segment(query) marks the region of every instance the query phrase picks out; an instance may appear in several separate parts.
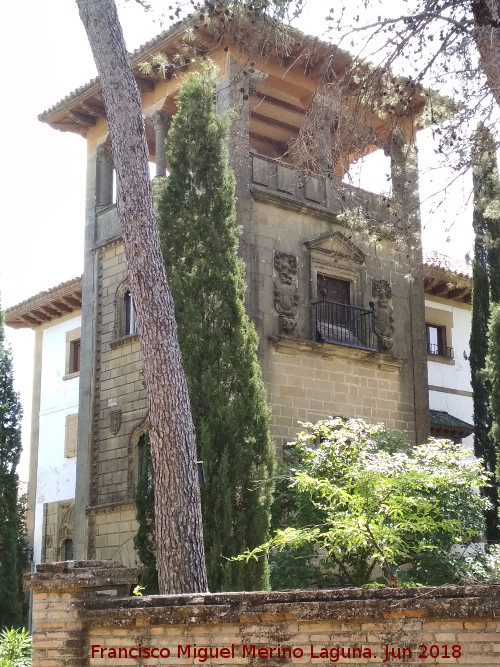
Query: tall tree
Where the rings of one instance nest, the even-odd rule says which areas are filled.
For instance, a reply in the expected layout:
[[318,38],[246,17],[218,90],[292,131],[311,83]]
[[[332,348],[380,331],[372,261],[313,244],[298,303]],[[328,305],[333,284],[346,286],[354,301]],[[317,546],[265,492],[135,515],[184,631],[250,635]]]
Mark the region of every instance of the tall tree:
[[[472,313],[470,345],[470,355],[471,383],[473,391],[474,421],[474,450],[476,455],[482,459],[486,470],[494,474],[496,469],[497,457],[494,441],[491,434],[492,420],[490,405],[491,384],[485,371],[488,348],[488,323],[490,312],[490,303],[498,301],[500,296],[499,253],[497,238],[500,231],[500,189],[494,140],[489,131],[481,124],[477,129],[474,154],[473,184],[474,196],[473,226],[475,235],[473,270]],[[498,482],[492,481],[492,485],[484,488],[483,492],[491,502],[492,508],[486,511],[486,537],[488,541],[499,541],[500,535],[498,509]]]
[[19,587],[19,569],[21,565],[19,548],[20,534],[18,499],[18,477],[16,471],[21,452],[21,423],[22,411],[18,394],[14,391],[13,376],[13,367],[11,353],[5,342],[4,331],[3,314],[0,309],[0,629],[6,627],[19,627],[22,623],[22,594]]
[[200,74],[189,74],[182,84],[178,98],[178,113],[173,119],[167,142],[170,174],[160,185],[158,195],[158,216],[163,252],[176,309],[176,317],[204,477],[202,500],[208,578],[211,590],[260,590],[268,587],[267,562],[236,563],[227,559],[267,539],[270,521],[271,479],[274,465],[274,450],[269,427],[270,415],[257,357],[258,336],[244,309],[244,265],[237,255],[238,232],[235,226],[235,180],[228,164],[227,134],[229,118],[217,115],[214,94],[216,81],[214,68],[209,66]]
[[492,421],[491,436],[495,446],[496,454],[496,477],[497,483],[500,483],[500,302],[492,305],[489,327],[488,350],[488,354],[486,365],[489,380],[491,384],[491,393],[490,402]]
[[207,586],[203,544],[200,494],[198,480],[195,435],[190,410],[188,394],[179,347],[173,304],[164,268],[151,193],[148,152],[140,97],[130,64],[114,0],[77,0],[80,16],[86,30],[100,79],[110,134],[117,181],[117,205],[140,336],[145,379],[149,398],[149,434],[155,481],[155,523],[160,593],[205,592]]

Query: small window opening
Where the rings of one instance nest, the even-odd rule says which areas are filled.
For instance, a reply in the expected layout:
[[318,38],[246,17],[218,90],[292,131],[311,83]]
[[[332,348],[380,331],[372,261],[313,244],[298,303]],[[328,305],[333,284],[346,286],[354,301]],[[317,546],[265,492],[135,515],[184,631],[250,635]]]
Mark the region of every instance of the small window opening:
[[80,338],[70,342],[70,360],[69,373],[76,373],[80,371],[81,342]]
[[73,560],[73,540],[68,538],[69,539],[65,539],[63,544],[64,560],[67,561]]
[[137,333],[135,314],[135,312],[132,295],[130,291],[127,291],[124,297],[125,317],[125,326],[124,335],[132,335]]

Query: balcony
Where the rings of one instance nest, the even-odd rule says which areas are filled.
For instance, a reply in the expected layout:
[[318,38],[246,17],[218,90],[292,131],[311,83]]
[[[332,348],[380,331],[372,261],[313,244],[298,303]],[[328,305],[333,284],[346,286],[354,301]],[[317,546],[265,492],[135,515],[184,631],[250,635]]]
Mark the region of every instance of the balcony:
[[452,360],[454,359],[454,353],[453,348],[444,346],[444,345],[437,343],[433,343],[427,342],[427,351],[428,355],[442,357]]
[[315,341],[377,352],[377,339],[374,328],[374,311],[362,309],[357,307],[325,300],[313,302],[315,321]]

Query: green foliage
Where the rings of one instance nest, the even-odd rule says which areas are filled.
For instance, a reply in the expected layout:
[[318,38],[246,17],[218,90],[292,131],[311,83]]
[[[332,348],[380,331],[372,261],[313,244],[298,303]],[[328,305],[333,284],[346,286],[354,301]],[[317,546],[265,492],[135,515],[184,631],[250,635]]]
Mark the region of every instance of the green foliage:
[[370,426],[361,421],[336,418],[304,425],[305,429],[292,444],[296,460],[289,473],[286,494],[279,500],[284,511],[282,526],[268,542],[239,556],[244,560],[256,558],[273,550],[283,551],[313,545],[323,572],[336,571],[338,581],[359,586],[369,582],[380,568],[383,580],[389,582],[396,575],[398,580],[431,585],[455,582],[462,578],[467,564],[464,556],[457,553],[457,547],[465,547],[483,533],[483,511],[489,502],[476,491],[486,484],[486,475],[480,462],[471,459],[459,446],[447,441],[432,441],[425,445],[397,450],[397,440],[390,436],[382,425]]
[[497,482],[500,481],[500,374],[500,303],[492,305],[489,327],[488,342],[488,354],[486,362],[486,368],[489,381],[491,385],[490,405],[492,416],[492,421],[491,436],[495,444],[497,457],[496,474]]
[[158,575],[156,563],[154,519],[154,476],[148,435],[146,434],[143,441],[140,473],[136,491],[136,515],[138,523],[138,531],[134,538],[134,547],[144,568],[141,576],[140,585],[137,589],[145,590],[147,594],[158,594]]
[[20,587],[21,553],[18,502],[18,477],[16,471],[21,452],[21,423],[22,411],[18,395],[14,390],[13,368],[11,352],[6,346],[4,338],[3,315],[0,310],[0,628],[20,625],[22,621],[22,591]]
[[23,629],[13,629],[5,630],[0,634],[0,667],[30,667],[32,654],[32,642],[31,637],[28,632]]
[[[491,383],[485,370],[488,347],[488,322],[490,314],[490,302],[500,299],[500,264],[498,254],[498,239],[500,214],[495,213],[500,204],[500,188],[498,180],[495,145],[490,132],[480,125],[476,134],[473,175],[474,197],[473,226],[475,234],[473,269],[472,312],[470,346],[470,356],[471,382],[473,393],[474,423],[474,449],[476,456],[482,459],[486,471],[495,473],[497,456],[493,439],[490,434],[492,423],[490,404]],[[499,501],[497,483],[492,483],[482,490],[491,503],[491,508],[486,511],[486,537],[488,541],[498,541],[500,537],[498,522]]]
[[244,310],[244,265],[237,255],[238,231],[235,227],[235,180],[228,164],[227,136],[230,118],[217,115],[215,108],[215,72],[211,66],[200,73],[186,76],[178,97],[178,113],[173,119],[167,142],[170,176],[157,186],[158,216],[164,259],[175,304],[179,337],[197,438],[199,457],[203,461],[205,482],[202,491],[205,552],[210,590],[247,590],[264,589],[269,585],[266,561],[247,564],[232,562],[231,557],[266,540],[268,536],[274,453],[269,427],[270,416],[257,356],[258,337]]

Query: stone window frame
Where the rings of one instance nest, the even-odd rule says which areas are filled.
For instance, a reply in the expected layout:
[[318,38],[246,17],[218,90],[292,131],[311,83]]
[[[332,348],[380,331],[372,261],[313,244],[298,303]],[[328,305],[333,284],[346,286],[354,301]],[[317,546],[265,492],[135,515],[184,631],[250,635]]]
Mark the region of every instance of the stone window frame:
[[[81,341],[81,326],[66,333],[65,365],[65,375],[63,376],[63,380],[69,380],[80,376],[80,370],[72,371],[74,361],[74,357],[73,357],[75,349],[74,345],[77,341]],[[80,367],[81,365],[81,358],[80,360]],[[81,353],[81,347],[80,349],[80,355]]]
[[[372,297],[368,294],[366,270],[363,253],[340,232],[335,231],[330,234],[326,234],[314,241],[310,241],[305,244],[310,253],[311,297],[312,302],[320,300],[317,290],[317,278],[318,274],[334,279],[350,282],[350,305],[361,308],[368,308],[363,297]],[[341,239],[345,246],[345,251],[339,252],[326,250],[318,245],[319,240],[328,238],[335,239]]]
[[135,333],[125,333],[126,319],[125,299],[127,294],[131,292],[130,283],[128,278],[127,278],[119,284],[116,290],[114,301],[115,319],[113,335],[113,339],[109,345],[114,348],[124,344],[132,340],[136,340],[138,336],[137,330]]

